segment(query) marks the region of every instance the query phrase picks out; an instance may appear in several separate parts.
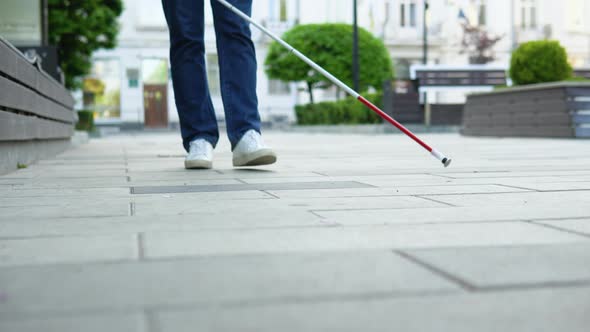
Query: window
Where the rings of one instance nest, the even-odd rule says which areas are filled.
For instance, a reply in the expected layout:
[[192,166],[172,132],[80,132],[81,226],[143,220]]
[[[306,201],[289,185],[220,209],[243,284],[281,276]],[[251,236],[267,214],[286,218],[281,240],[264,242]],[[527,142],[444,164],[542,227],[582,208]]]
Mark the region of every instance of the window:
[[410,77],[410,67],[412,63],[420,63],[420,61],[418,60],[404,59],[393,59],[394,63],[395,73],[396,71],[395,77],[398,79],[409,79]]
[[83,104],[85,109],[93,111],[95,119],[116,119],[120,118],[120,87],[121,83],[120,70],[120,64],[118,59],[95,59],[92,65],[91,74],[83,80]]
[[269,95],[286,95],[290,94],[290,85],[287,83],[279,80],[269,79],[268,84],[268,91]]
[[412,27],[416,27],[417,23],[416,22],[416,5],[415,3],[411,3],[409,9],[410,7],[410,13],[409,11],[410,16],[409,18],[410,26]]
[[140,72],[138,68],[127,68],[126,70],[126,74],[128,82],[128,87],[131,88],[138,88],[139,86],[139,72]]
[[168,84],[168,63],[167,59],[150,58],[142,59],[142,81],[144,85],[148,84],[155,85],[164,85]]
[[282,22],[286,22],[287,20],[287,1],[285,0],[280,0],[279,19]]
[[486,1],[484,0],[480,0],[479,8],[478,13],[478,25],[480,26],[484,26],[487,24],[486,15],[487,17],[486,6]]
[[487,23],[487,0],[471,0],[469,4],[464,6],[465,7],[460,7],[460,18],[466,21],[469,25],[474,26],[479,26],[484,27]]
[[413,1],[403,0],[400,4],[400,27],[417,27],[417,4]]
[[288,22],[288,5],[287,0],[268,0],[269,2],[269,19],[272,21]]
[[210,93],[212,95],[219,95],[221,94],[219,74],[218,55],[216,54],[207,54],[206,59],[206,64],[208,81]]
[[522,29],[533,29],[537,27],[537,15],[536,0],[520,0],[520,25]]
[[4,0],[0,2],[0,35],[5,38],[13,44],[19,46],[23,46],[37,45],[41,44],[41,24],[40,20],[41,14],[40,4],[39,0],[16,0],[8,1]]
[[405,17],[406,19],[405,10],[405,5],[403,2],[400,6],[400,25],[401,27],[405,27]]

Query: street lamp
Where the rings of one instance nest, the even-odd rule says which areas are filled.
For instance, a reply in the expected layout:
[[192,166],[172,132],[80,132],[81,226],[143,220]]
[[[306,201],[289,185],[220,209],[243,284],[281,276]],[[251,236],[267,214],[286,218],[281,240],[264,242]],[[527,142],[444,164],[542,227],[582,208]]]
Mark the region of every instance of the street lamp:
[[41,30],[42,32],[41,45],[45,47],[50,45],[49,44],[49,39],[48,18],[48,1],[46,0],[41,0],[40,4],[41,6]]
[[[423,21],[423,64],[427,66],[428,60],[428,46],[427,13],[429,8],[429,4],[427,0],[424,0]],[[426,90],[423,95],[424,107],[424,117],[426,126],[430,126],[431,122],[431,110],[430,106],[428,102],[428,95]]]
[[428,61],[428,39],[427,20],[427,13],[429,8],[429,4],[427,0],[424,0],[423,21],[423,64],[426,65]]
[[353,69],[353,85],[355,91],[359,91],[359,73],[360,69],[359,58],[358,32],[357,9],[357,0],[353,0]]

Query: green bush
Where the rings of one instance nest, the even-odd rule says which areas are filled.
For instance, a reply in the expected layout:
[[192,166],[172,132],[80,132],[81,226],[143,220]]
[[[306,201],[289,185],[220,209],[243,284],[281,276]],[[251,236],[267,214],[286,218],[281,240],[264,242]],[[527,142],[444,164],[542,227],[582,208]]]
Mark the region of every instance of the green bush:
[[575,82],[590,82],[590,79],[583,77],[575,76],[569,77],[571,78],[566,79],[566,81]]
[[78,115],[79,119],[78,122],[75,127],[77,131],[78,130],[84,131],[91,132],[95,129],[94,124],[94,115],[92,111],[82,110],[83,111],[78,111]]
[[[325,102],[296,106],[295,110],[297,118],[298,125],[323,125],[346,124],[376,124],[382,121],[380,117],[357,100],[351,97],[342,100],[333,102]],[[367,99],[379,107],[382,107],[382,93],[375,93],[367,96]]]
[[544,41],[535,41],[524,43],[512,54],[510,70],[509,74],[515,85],[522,85],[560,81],[566,80],[572,76],[572,68],[568,62],[566,50],[560,45],[558,41]]

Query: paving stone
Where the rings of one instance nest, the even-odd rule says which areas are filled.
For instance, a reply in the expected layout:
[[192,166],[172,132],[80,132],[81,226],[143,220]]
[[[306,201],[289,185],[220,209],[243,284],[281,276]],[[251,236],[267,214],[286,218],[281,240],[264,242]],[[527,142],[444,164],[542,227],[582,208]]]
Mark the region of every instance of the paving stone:
[[454,178],[509,178],[511,177],[516,178],[539,177],[543,177],[548,175],[560,177],[561,176],[568,176],[573,177],[590,175],[590,171],[586,170],[578,170],[574,171],[570,170],[563,170],[555,169],[550,172],[542,171],[531,170],[521,171],[479,172],[453,173],[444,175]]
[[171,218],[164,218],[156,216],[134,216],[99,218],[20,218],[16,220],[3,220],[0,224],[0,238],[40,237],[82,235],[131,234],[146,232],[159,232],[163,231],[182,232],[194,232],[204,230],[274,228],[316,226],[333,227],[321,221],[323,220],[314,214],[305,211],[293,210],[279,216],[272,214],[259,214],[255,217],[244,218],[243,212],[238,211],[228,212],[221,210],[194,215],[182,215]]
[[[22,197],[3,197],[2,201],[0,201],[0,208],[13,207],[59,206],[67,210],[82,209],[93,206],[114,204],[116,206],[124,206],[126,201],[128,202],[130,198],[129,189],[121,188],[108,188],[111,189],[118,189],[118,195],[115,195],[116,198],[104,198],[106,195],[90,197],[80,197],[79,195],[72,197],[67,196],[65,197],[50,194],[33,197],[26,196]],[[42,189],[41,192],[54,191],[57,189]],[[122,196],[121,193],[127,191],[127,194]],[[77,189],[73,189],[69,191],[72,193]]]
[[95,160],[91,160],[85,163],[81,162],[76,163],[68,162],[59,163],[52,165],[44,165],[40,164],[38,165],[34,164],[28,167],[32,173],[37,174],[44,173],[48,173],[56,171],[61,172],[71,171],[74,172],[81,172],[79,171],[88,172],[95,170],[101,171],[104,170],[112,170],[125,171],[126,167],[123,161],[119,162],[107,163],[98,162],[98,164]]
[[129,215],[130,211],[130,203],[121,198],[120,199],[76,200],[72,202],[68,200],[64,200],[57,203],[54,201],[47,201],[47,204],[39,204],[41,205],[30,204],[31,208],[27,208],[27,204],[20,200],[17,205],[6,207],[0,207],[0,221],[7,220],[14,220],[14,218],[26,218],[30,217],[43,218],[62,218],[124,216]]
[[445,186],[417,186],[389,188],[371,188],[339,189],[292,190],[269,190],[270,193],[281,198],[312,198],[345,197],[382,196],[397,196],[420,195],[453,194],[470,194],[487,193],[510,192],[522,192],[527,190],[522,189],[505,187],[494,185],[483,185],[453,186],[447,185]]
[[157,314],[157,323],[163,332],[205,331],[226,332],[240,331],[245,332],[258,332],[291,331],[296,332],[329,331],[371,332],[410,331],[419,332],[442,331],[469,332],[494,332],[499,331],[514,332],[527,331],[552,332],[556,331],[585,332],[590,324],[590,288],[565,289],[502,292],[490,294],[477,294],[455,295],[402,299],[361,299],[354,301],[330,301],[322,303],[301,303],[255,307],[223,308],[204,310],[192,310],[162,311]]
[[295,183],[291,182],[285,183],[263,184],[233,184],[211,185],[185,186],[135,186],[130,189],[133,194],[149,194],[172,193],[201,192],[222,192],[264,190],[296,190],[327,189],[350,188],[367,188],[371,186],[357,182],[344,181],[338,182],[315,182]]
[[570,192],[530,192],[518,193],[496,194],[492,193],[483,195],[447,195],[441,196],[434,195],[428,197],[436,200],[458,206],[482,206],[492,204],[496,206],[504,206],[543,205],[555,205],[556,203],[566,208],[568,205],[587,204],[590,206],[590,191],[572,191]]
[[412,224],[427,223],[487,222],[496,221],[511,221],[550,218],[571,218],[590,217],[590,211],[585,203],[569,204],[567,210],[560,206],[550,205],[534,205],[512,206],[508,208],[499,208],[493,205],[488,205],[473,207],[440,207],[424,209],[391,209],[369,210],[352,210],[348,209],[315,211],[317,215],[324,217],[326,222],[348,225]]
[[174,199],[164,200],[151,199],[146,203],[139,195],[133,200],[137,202],[135,215],[139,216],[158,215],[182,215],[208,213],[218,210],[222,212],[227,211],[227,204],[220,200],[215,199],[215,197],[232,197],[231,209],[242,214],[243,218],[253,218],[262,213],[270,213],[276,215],[276,213],[288,213],[293,210],[345,209],[364,209],[387,208],[399,209],[416,208],[426,208],[444,206],[444,204],[420,198],[407,196],[395,197],[355,197],[303,199],[279,199],[260,191],[244,191],[229,193],[212,193],[212,199],[204,201],[183,197],[177,194]]
[[31,182],[25,184],[24,188],[36,189],[53,188],[99,188],[128,187],[127,177],[123,176],[118,177],[85,178],[57,179],[36,179]]
[[[9,198],[18,198],[27,197],[31,198],[68,197],[95,197],[101,199],[105,197],[129,197],[130,193],[128,188],[54,188],[32,189],[14,188],[16,189],[4,190],[0,190],[0,196],[3,200]],[[0,202],[0,206],[6,203],[6,201]]]
[[0,307],[0,319],[20,313],[31,315],[44,312],[53,313],[76,311],[120,310],[145,307],[152,308],[175,305],[195,305],[212,306],[223,304],[269,301],[283,302],[292,299],[308,299],[331,297],[361,296],[375,294],[394,296],[423,292],[458,291],[458,287],[401,257],[386,251],[378,252],[349,251],[338,253],[316,253],[292,255],[274,255],[207,258],[167,261],[131,262],[113,264],[46,266],[0,269],[0,284],[6,300]]
[[533,183],[552,183],[575,182],[579,180],[577,180],[554,176],[539,176],[537,177],[529,177],[525,178],[509,177],[481,178],[471,178],[449,179],[447,183],[449,184],[462,185],[471,185],[492,184],[509,186],[524,187],[528,184]]
[[564,181],[548,183],[532,182],[525,183],[521,181],[517,186],[529,188],[533,190],[546,191],[551,191],[586,190],[590,195],[590,181],[583,182],[581,181]]
[[236,169],[228,168],[230,169],[220,169],[223,175],[241,179],[248,182],[248,179],[256,179],[263,178],[267,179],[272,178],[280,178],[299,177],[297,178],[306,177],[315,177],[320,178],[324,176],[311,171],[290,170],[288,169],[277,170],[272,166],[267,166],[266,168]]
[[130,197],[129,188],[44,188],[40,189],[22,188],[12,188],[14,189],[4,190],[0,189],[0,197],[9,198],[20,198],[27,197],[31,198],[50,197],[85,197],[87,198],[92,197],[102,199],[105,197]]
[[115,314],[78,315],[74,316],[38,318],[23,318],[17,319],[13,318],[5,318],[0,323],[0,330],[4,332],[36,332],[40,331],[49,332],[102,332],[106,331],[113,332],[142,332],[146,331],[145,319],[142,314]]
[[529,224],[516,222],[498,223],[409,225],[383,226],[312,228],[305,228],[239,231],[167,232],[149,233],[145,234],[145,257],[155,258],[200,255],[232,255],[295,252],[324,251],[355,249],[359,250],[368,249],[418,248],[504,245],[519,244],[524,245],[550,243],[566,243],[588,241],[583,237]]
[[538,285],[550,285],[554,283],[566,284],[570,283],[574,284],[583,281],[590,284],[590,238],[584,243],[518,247],[514,246],[498,247],[451,248],[427,250],[413,250],[407,251],[410,255],[428,264],[436,267],[462,279],[473,285],[483,288],[522,287]]
[[133,259],[138,257],[137,235],[133,234],[117,234],[115,235],[87,236],[83,237],[61,237],[41,238],[7,239],[0,240],[0,266],[7,266],[41,264],[66,263],[76,262]]
[[127,176],[125,169],[94,169],[90,168],[77,170],[73,169],[62,170],[61,168],[56,167],[50,171],[52,172],[47,172],[41,171],[35,172],[35,179],[67,179],[101,177],[118,177]]

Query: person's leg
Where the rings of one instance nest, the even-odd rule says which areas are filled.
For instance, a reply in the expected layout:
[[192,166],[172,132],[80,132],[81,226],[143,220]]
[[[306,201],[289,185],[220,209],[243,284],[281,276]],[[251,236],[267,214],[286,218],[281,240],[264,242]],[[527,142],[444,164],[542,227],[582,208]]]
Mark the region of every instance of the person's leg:
[[162,0],[163,7],[170,32],[170,41],[171,45],[170,52],[172,78],[176,104],[178,111],[184,148],[188,151],[190,142],[199,138],[203,138],[215,146],[219,138],[217,123],[208,87],[205,63],[204,26],[204,0]]
[[[260,117],[258,111],[258,101],[256,92],[257,68],[256,58],[254,45],[251,39],[251,32],[248,23],[215,0],[210,0],[213,11],[220,70],[221,91],[225,111],[228,136],[233,149],[245,133],[250,130],[260,133]],[[252,0],[228,0],[232,5],[249,15],[251,14]]]

